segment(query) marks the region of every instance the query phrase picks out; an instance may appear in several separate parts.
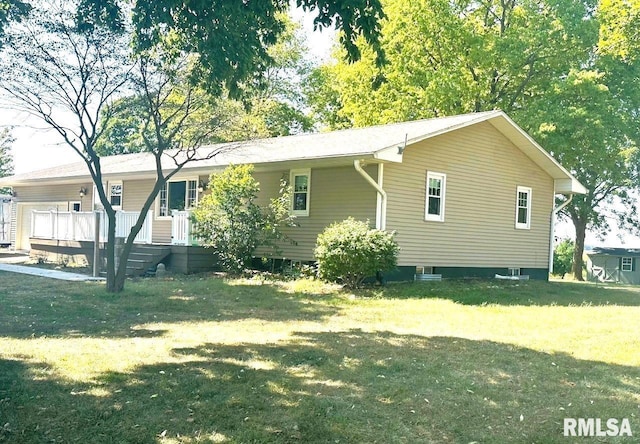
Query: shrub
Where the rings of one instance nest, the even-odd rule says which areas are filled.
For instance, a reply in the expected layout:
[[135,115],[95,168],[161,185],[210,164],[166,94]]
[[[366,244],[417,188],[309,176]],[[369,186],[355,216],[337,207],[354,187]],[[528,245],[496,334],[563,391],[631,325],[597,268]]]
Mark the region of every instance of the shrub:
[[565,239],[555,247],[553,261],[553,274],[561,276],[563,279],[565,274],[571,272],[575,247],[574,242],[568,239]]
[[349,218],[341,222],[330,225],[318,236],[315,251],[315,255],[318,262],[318,273],[321,278],[326,280],[340,282],[349,287],[357,287],[368,277],[394,269],[397,263],[397,256],[399,248],[393,237],[394,233],[370,228],[369,223]]
[[259,189],[259,183],[252,177],[253,165],[230,165],[221,173],[211,175],[209,185],[210,193],[202,198],[193,214],[195,236],[202,240],[204,245],[214,249],[224,270],[236,273],[242,272],[249,264],[255,250],[262,244],[275,249],[276,241],[285,237],[280,230],[281,226],[291,224],[291,217],[285,207],[289,197],[287,187],[283,184],[279,197],[270,200],[269,207],[263,208],[255,203]]

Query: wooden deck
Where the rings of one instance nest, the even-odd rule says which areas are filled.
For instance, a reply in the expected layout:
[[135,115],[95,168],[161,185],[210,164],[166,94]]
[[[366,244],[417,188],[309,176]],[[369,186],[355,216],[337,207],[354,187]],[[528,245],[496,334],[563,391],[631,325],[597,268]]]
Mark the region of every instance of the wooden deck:
[[[163,263],[170,272],[186,274],[215,270],[217,262],[214,252],[210,249],[198,246],[164,245],[149,244],[145,245],[135,245],[129,259],[128,275],[139,275],[144,274],[159,263]],[[31,248],[30,257],[49,262],[93,266],[93,242],[82,241],[57,240],[30,238]],[[101,253],[100,260],[104,264],[104,244],[101,244]]]

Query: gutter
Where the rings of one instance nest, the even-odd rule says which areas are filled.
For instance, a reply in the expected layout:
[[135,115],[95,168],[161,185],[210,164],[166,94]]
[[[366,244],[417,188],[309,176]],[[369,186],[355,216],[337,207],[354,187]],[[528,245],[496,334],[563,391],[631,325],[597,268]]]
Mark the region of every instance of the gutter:
[[379,168],[379,176],[378,178],[379,182],[376,182],[362,167],[361,160],[356,159],[354,162],[354,167],[357,172],[375,188],[378,194],[378,198],[376,216],[376,228],[380,230],[386,230],[386,218],[387,198],[387,194],[382,187],[382,180],[383,164],[378,164]]
[[571,202],[573,198],[573,194],[569,194],[569,199],[553,210],[551,216],[550,243],[549,266],[548,266],[550,275],[553,271],[554,247],[554,232],[556,216],[559,212],[567,206]]

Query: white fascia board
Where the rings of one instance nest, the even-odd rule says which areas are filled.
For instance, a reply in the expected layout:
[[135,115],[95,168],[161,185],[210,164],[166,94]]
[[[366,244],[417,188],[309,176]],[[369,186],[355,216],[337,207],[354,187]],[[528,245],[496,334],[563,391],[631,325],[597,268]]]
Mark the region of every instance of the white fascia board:
[[555,189],[556,194],[585,194],[589,191],[578,181],[572,177],[571,178],[561,179],[555,179],[554,183]]

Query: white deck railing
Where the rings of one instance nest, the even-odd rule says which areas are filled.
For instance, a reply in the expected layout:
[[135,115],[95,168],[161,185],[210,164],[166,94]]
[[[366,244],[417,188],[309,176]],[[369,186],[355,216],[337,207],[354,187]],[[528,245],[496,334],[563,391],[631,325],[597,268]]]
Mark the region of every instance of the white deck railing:
[[182,211],[172,210],[172,245],[193,245],[196,243],[193,238],[192,232],[191,211]]
[[[75,212],[43,211],[33,210],[31,220],[31,238],[59,240],[93,241],[95,230],[95,212]],[[132,227],[138,218],[139,212],[133,212],[117,211],[116,216],[116,237],[127,237]],[[143,225],[134,242],[150,244],[152,240],[152,229],[153,213],[149,211]],[[100,212],[100,242],[106,242],[108,233],[108,225],[105,212]]]

